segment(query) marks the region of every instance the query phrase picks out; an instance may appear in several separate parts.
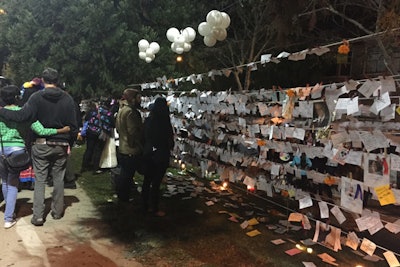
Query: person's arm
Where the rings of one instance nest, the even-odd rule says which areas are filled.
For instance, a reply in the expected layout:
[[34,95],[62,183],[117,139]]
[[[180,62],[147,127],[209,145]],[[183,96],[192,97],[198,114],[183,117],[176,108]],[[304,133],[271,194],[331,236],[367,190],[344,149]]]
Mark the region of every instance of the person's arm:
[[21,109],[17,110],[11,110],[4,108],[0,108],[0,116],[6,119],[7,120],[16,121],[14,122],[34,121],[37,113],[37,111],[35,103],[35,97],[30,97],[28,101]]
[[53,135],[61,133],[67,133],[70,131],[70,127],[69,126],[65,126],[62,128],[57,129],[53,128],[46,128],[39,122],[41,121],[34,121],[36,122],[32,123],[31,128],[34,132],[40,136],[46,136]]
[[307,165],[310,169],[312,167],[312,163],[310,159],[310,158],[307,157],[306,160]]

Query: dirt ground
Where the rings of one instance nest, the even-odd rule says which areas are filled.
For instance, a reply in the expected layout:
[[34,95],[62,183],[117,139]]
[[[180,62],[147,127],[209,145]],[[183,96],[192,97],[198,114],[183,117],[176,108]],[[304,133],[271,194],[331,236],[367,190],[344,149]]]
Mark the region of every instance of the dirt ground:
[[[287,213],[245,192],[221,191],[205,183],[199,182],[187,177],[169,177],[161,206],[168,214],[161,218],[141,212],[139,192],[132,203],[119,203],[112,198],[97,206],[93,205],[83,189],[78,185],[78,190],[66,189],[66,207],[65,217],[57,221],[48,216],[44,227],[33,227],[29,222],[32,215],[32,191],[24,190],[19,194],[17,216],[20,218],[16,226],[8,230],[0,229],[2,240],[0,247],[0,266],[49,266],[53,267],[88,266],[114,267],[137,266],[177,267],[234,266],[256,267],[271,266],[303,266],[302,262],[312,262],[317,266],[334,266],[321,261],[317,254],[326,253],[337,259],[339,266],[387,266],[382,258],[376,262],[367,261],[346,247],[338,253],[319,245],[313,245],[314,252],[310,254],[303,251],[295,256],[290,256],[284,253],[302,240],[312,237],[314,231],[294,230],[288,229],[283,233],[278,233],[273,230],[281,220],[287,220]],[[241,223],[255,218],[259,223],[243,229]],[[256,229],[260,234],[251,238],[245,234]],[[286,243],[274,245],[271,240],[282,239]],[[46,191],[50,198],[51,188]]]

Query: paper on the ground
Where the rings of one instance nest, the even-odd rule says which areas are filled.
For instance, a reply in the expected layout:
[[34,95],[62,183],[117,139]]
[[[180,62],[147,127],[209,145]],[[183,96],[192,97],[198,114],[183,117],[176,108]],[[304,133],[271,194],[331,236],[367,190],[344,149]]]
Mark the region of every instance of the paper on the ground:
[[282,239],[274,239],[276,240],[271,240],[271,244],[272,243],[276,245],[279,245],[285,243],[286,243],[286,241]]
[[261,234],[262,233],[257,230],[253,230],[246,233],[246,235],[250,236],[248,237],[253,237]]
[[305,267],[318,267],[312,262],[302,262]]
[[302,251],[296,248],[291,248],[293,249],[290,249],[284,252],[287,254],[291,256],[293,256],[302,252]]

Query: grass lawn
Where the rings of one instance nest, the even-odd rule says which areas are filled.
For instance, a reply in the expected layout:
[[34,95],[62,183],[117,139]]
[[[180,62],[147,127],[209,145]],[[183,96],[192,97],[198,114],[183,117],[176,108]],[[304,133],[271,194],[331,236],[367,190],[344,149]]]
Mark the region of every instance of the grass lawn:
[[[95,175],[90,172],[86,172],[79,178],[78,183],[87,193],[96,207],[100,211],[107,230],[103,234],[118,242],[126,245],[125,256],[134,258],[146,266],[258,266],[303,266],[302,261],[313,262],[318,266],[333,266],[321,261],[316,254],[327,253],[338,260],[339,266],[354,266],[358,263],[365,267],[370,266],[388,266],[385,261],[374,263],[363,260],[360,256],[354,254],[349,247],[342,246],[343,250],[337,253],[320,245],[313,245],[314,252],[310,254],[303,252],[294,256],[287,255],[285,251],[293,248],[300,240],[312,237],[314,233],[313,229],[309,231],[301,230],[278,234],[266,226],[277,225],[279,220],[287,220],[287,212],[280,210],[264,200],[235,189],[224,192],[211,189],[211,181],[178,175],[176,170],[170,168],[171,175],[163,186],[163,192],[168,188],[175,188],[175,194],[161,198],[161,207],[168,213],[165,217],[159,218],[143,213],[140,208],[140,194],[136,193],[134,202],[127,204],[118,204],[113,195],[110,171]],[[81,160],[85,148],[82,146],[74,149],[72,158],[76,171],[80,169]],[[240,228],[243,221],[257,218],[260,223],[245,229]],[[258,230],[261,234],[251,238],[245,234],[253,230]],[[273,245],[270,240],[283,239],[287,242],[280,245]],[[228,219],[233,216],[239,219],[237,223]],[[138,175],[135,179],[140,185],[142,177]],[[210,201],[215,204],[209,206]]]

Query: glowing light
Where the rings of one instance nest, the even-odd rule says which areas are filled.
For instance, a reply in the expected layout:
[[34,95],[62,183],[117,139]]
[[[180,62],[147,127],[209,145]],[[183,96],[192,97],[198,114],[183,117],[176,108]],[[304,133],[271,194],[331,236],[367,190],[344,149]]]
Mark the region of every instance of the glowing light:
[[227,188],[228,186],[228,182],[224,182],[222,185],[223,188]]
[[296,248],[300,250],[301,250],[305,249],[299,244],[296,244]]
[[354,267],[362,267],[364,266],[359,264]]
[[176,59],[177,62],[182,62],[183,61],[183,57],[181,56],[177,56]]
[[182,163],[181,165],[181,169],[184,170],[186,169],[186,167],[185,163]]
[[313,251],[313,249],[311,248],[307,248],[306,252],[307,250],[307,253],[310,253],[310,255]]

